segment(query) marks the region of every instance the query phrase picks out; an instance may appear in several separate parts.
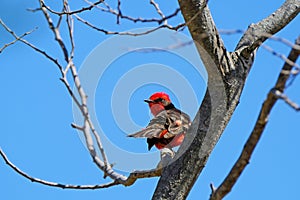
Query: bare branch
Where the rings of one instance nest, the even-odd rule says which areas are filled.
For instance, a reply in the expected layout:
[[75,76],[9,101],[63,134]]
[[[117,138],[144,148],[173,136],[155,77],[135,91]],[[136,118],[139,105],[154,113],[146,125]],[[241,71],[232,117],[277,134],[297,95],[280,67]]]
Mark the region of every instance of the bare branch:
[[[127,19],[136,23],[137,22],[156,22],[160,24],[168,19],[169,19],[175,16],[179,13],[180,9],[179,8],[174,11],[175,12],[167,16],[161,15],[163,13],[159,10],[158,5],[159,4],[155,4],[155,6],[158,10],[157,11],[162,17],[161,19],[151,18],[153,19],[135,18],[128,16],[122,14],[121,9],[121,2],[122,1],[118,0],[117,7],[117,11],[112,9],[107,3],[102,0],[93,3],[87,0],[84,0],[91,6],[81,8],[81,9],[76,10],[72,11],[68,10],[61,12],[60,12],[53,10],[42,1],[42,3],[43,7],[47,9],[49,12],[60,16],[65,15],[72,15],[81,13],[85,11],[92,10],[93,8],[97,8],[104,12],[110,13],[117,16],[117,24],[121,23],[120,22],[120,18]],[[42,9],[39,8],[35,9],[26,9],[33,12],[39,11]],[[102,3],[107,7],[107,9],[97,6]]]
[[74,123],[71,123],[71,127],[75,129],[77,129],[81,131],[83,131],[84,127],[78,125]]
[[120,17],[122,16],[121,7],[121,0],[118,0],[117,8],[118,12],[117,17],[117,24],[120,24]]
[[[284,38],[273,35],[266,33],[261,33],[261,35],[268,38],[268,39],[280,42],[288,46],[289,47],[294,48],[296,50],[300,50],[300,46],[295,44],[292,42]],[[222,34],[230,35],[233,34],[244,34],[246,31],[239,29],[234,29],[230,30],[226,29],[219,29],[219,33]]]
[[[279,53],[273,49],[269,46],[262,44],[261,47],[265,49],[269,52],[273,54],[273,55],[278,57],[284,61],[291,66],[292,66],[298,70],[300,70],[300,66],[296,63],[290,60],[284,55]],[[296,51],[300,51],[296,48],[292,48]],[[299,45],[294,45],[297,46]],[[291,70],[290,73],[292,72]]]
[[[111,168],[109,164],[108,165],[108,160],[103,148],[99,135],[94,127],[89,114],[87,106],[87,96],[81,85],[78,75],[77,70],[75,66],[72,62],[72,60],[69,61],[70,68],[74,81],[75,85],[80,97],[82,103],[80,103],[78,99],[73,92],[67,80],[66,74],[65,73],[61,79],[65,85],[69,92],[76,105],[77,105],[81,112],[84,118],[84,122],[85,124],[82,129],[84,133],[87,145],[87,146],[94,161],[100,168],[100,169],[104,171],[105,174],[107,174],[107,171],[111,171]],[[97,156],[97,154],[94,147],[92,138],[90,135],[90,128],[96,140],[97,144],[101,154],[104,161],[104,164]],[[115,174],[110,178],[116,178]],[[118,174],[117,177],[119,176]]]
[[[274,88],[268,93],[267,98],[264,102],[257,120],[253,130],[246,143],[240,156],[225,179],[217,189],[213,191],[211,195],[210,200],[220,200],[224,197],[229,193],[236,182],[247,165],[256,146],[267,124],[269,115],[278,98],[282,98],[284,100],[289,102],[289,104],[297,110],[299,109],[299,106],[296,106],[290,102],[282,95],[282,91],[283,92],[290,73],[286,74],[280,73]],[[288,59],[294,63],[295,63],[299,56],[300,52],[294,49],[292,49],[289,54]],[[286,62],[281,70],[287,71],[291,71],[293,68],[293,66]],[[299,45],[300,43],[300,35],[296,41],[296,44]]]
[[49,27],[52,31],[54,33],[55,39],[58,43],[60,47],[63,52],[65,61],[68,63],[69,58],[68,57],[68,52],[67,48],[62,39],[58,28],[60,27],[58,26],[55,27],[51,18],[47,11],[47,9],[45,5],[43,0],[39,0],[41,8],[42,11],[48,23]]
[[[70,59],[73,59],[74,55],[75,45],[73,33],[74,29],[74,20],[72,16],[71,15],[67,15],[66,21],[68,28],[69,38],[71,42],[71,46]],[[69,6],[68,1],[65,1],[64,5],[64,9],[67,11],[70,11],[70,7]]]
[[[3,50],[12,45],[18,41],[22,38],[23,38],[28,35],[35,31],[37,28],[34,29],[30,31],[26,32],[20,36],[16,38],[15,39],[15,40],[11,42],[6,44],[1,48],[0,49],[0,53],[4,52],[3,51]],[[1,19],[0,20],[0,24],[5,27],[6,27],[6,30],[8,30],[7,28]]]
[[300,0],[286,0],[280,8],[279,8],[273,13],[266,18],[262,20],[256,24],[251,24],[241,39],[236,49],[241,49],[239,48],[247,47],[243,50],[242,55],[247,58],[248,58],[252,52],[256,49],[267,39],[266,34],[273,35],[279,31],[284,27],[292,20],[297,16],[300,11]]
[[33,13],[38,11],[42,11],[41,10],[40,8],[27,8],[26,10],[30,12],[34,12]]
[[155,169],[146,171],[138,171],[132,172],[129,176],[129,177],[122,181],[123,180],[115,180],[111,182],[103,184],[91,185],[81,185],[65,184],[48,181],[41,179],[33,177],[29,175],[20,169],[11,162],[1,148],[0,149],[0,154],[3,159],[8,166],[14,170],[14,171],[32,182],[35,182],[44,185],[61,188],[64,189],[81,189],[79,190],[93,189],[91,190],[98,189],[107,188],[112,186],[119,185],[121,184],[125,186],[129,186],[133,184],[137,179],[142,178],[148,178],[158,176],[160,175],[160,170]]
[[[167,20],[176,16],[180,11],[180,9],[178,8],[171,14],[166,16],[159,19],[160,18],[150,18],[148,19],[140,17],[136,18],[122,14],[122,13],[119,6],[118,5],[118,10],[114,10],[110,5],[105,2],[103,2],[103,6],[104,4],[106,8],[105,8],[98,6],[94,6],[98,9],[104,12],[109,13],[114,15],[118,18],[126,19],[135,23],[137,22],[146,23],[156,22],[157,23],[160,25],[161,24]],[[87,0],[84,1],[90,4],[92,3]]]
[[63,69],[62,65],[58,62],[58,60],[52,57],[44,51],[38,48],[29,42],[25,40],[20,37],[19,37],[3,22],[0,18],[0,23],[6,30],[8,32],[16,39],[17,39],[31,48],[44,56],[51,61],[58,67],[61,72]]
[[300,45],[294,43],[284,38],[272,35],[267,34],[263,34],[269,39],[280,42],[298,51],[300,51]]
[[287,96],[278,90],[274,89],[273,89],[269,92],[272,92],[277,98],[281,99],[291,107],[297,111],[300,111],[300,109],[299,105],[298,105],[287,97]]
[[[165,18],[165,16],[161,10],[160,10],[159,6],[154,0],[150,0],[150,4],[153,5],[157,13],[163,18]],[[166,21],[165,19],[164,24],[167,24],[167,20]]]
[[[83,13],[81,12],[92,10],[96,6],[104,2],[104,0],[100,0],[94,3],[91,3],[90,1],[90,6],[86,7],[82,7],[81,9],[70,11],[71,10],[66,10],[62,12],[58,12],[53,10],[43,2],[42,3],[45,8],[50,12],[52,13],[60,16],[65,15],[69,15],[69,16],[74,14]],[[33,12],[39,11],[42,9],[38,8],[36,9],[26,9]]]
[[154,169],[150,170],[138,171],[131,172],[126,181],[122,182],[122,184],[126,186],[130,186],[130,185],[134,184],[137,179],[146,178],[156,177],[161,175],[161,169]]
[[[300,71],[300,67],[297,63],[293,62],[290,60],[284,55],[276,51],[269,46],[264,44],[261,44],[262,49],[263,48],[275,56],[279,58],[288,64],[294,67],[296,69],[288,71],[286,71],[282,70],[281,73],[287,73],[291,75],[297,75]],[[298,43],[293,43],[288,40],[284,38],[272,35],[265,33],[266,34],[261,34],[263,35],[269,39],[272,40],[280,42],[290,47],[296,51],[300,51],[300,45],[296,44]],[[227,30],[222,30],[224,29],[218,31],[220,32],[218,33],[223,34],[229,35],[232,34],[238,34],[246,32],[244,31],[239,29]]]
[[154,0],[150,0],[150,4],[153,5],[158,14],[163,18],[165,17],[165,16],[161,10],[160,9],[158,3],[157,4]]
[[98,27],[83,19],[77,15],[74,15],[76,19],[93,29],[97,31],[101,32],[107,35],[121,35],[138,36],[145,35],[153,32],[163,28],[168,28],[168,29],[177,31],[178,30],[184,26],[184,24],[180,24],[174,27],[169,25],[161,25],[152,29],[147,30],[147,31],[135,33],[133,32],[128,32],[110,31],[106,30]]
[[130,51],[146,53],[161,52],[170,50],[175,49],[181,48],[185,46],[192,45],[193,43],[192,39],[191,41],[186,42],[178,41],[178,43],[174,44],[161,48],[148,48],[144,49],[136,48],[130,48],[129,46],[128,50]]

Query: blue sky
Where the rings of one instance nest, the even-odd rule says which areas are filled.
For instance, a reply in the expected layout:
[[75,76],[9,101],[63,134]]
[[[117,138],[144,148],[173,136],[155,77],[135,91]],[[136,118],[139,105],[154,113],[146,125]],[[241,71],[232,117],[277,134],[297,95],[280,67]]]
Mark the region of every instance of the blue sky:
[[[75,113],[70,97],[60,80],[60,73],[54,65],[21,43],[17,43],[0,54],[0,82],[2,94],[0,101],[2,107],[0,145],[12,162],[32,176],[51,181],[69,184],[98,184],[103,182],[102,173],[93,163],[77,132],[69,125],[74,122],[73,113]],[[148,109],[142,100],[148,97],[154,91],[163,90],[169,93],[176,106],[180,107],[192,116],[195,112],[194,108],[200,104],[205,88],[205,76],[201,75],[183,55],[170,52],[143,53],[133,52],[122,55],[111,61],[100,78],[96,79],[90,94],[88,93],[91,105],[103,133],[115,146],[127,152],[149,155],[154,159],[146,162],[155,165],[156,151],[147,154],[145,141],[126,138],[125,135],[146,125],[150,117]],[[231,192],[225,199],[297,199],[298,189],[300,175],[299,144],[299,114],[279,100],[273,109],[266,129],[246,169]],[[284,61],[259,48],[256,59],[248,78],[238,107],[224,133],[210,157],[206,166],[187,199],[208,199],[210,192],[209,183],[219,185],[234,163],[251,131],[267,93],[274,85]],[[11,170],[4,162],[0,161],[0,181],[1,195],[7,199],[97,199],[101,198],[150,199],[155,188],[158,178],[139,180],[131,187],[116,186],[108,189],[91,191],[65,190],[32,183]],[[55,57],[62,59],[61,53],[41,14],[28,12],[25,8],[36,8],[37,1],[24,1],[12,0],[0,3],[0,18],[17,33],[21,34],[38,26],[38,30],[25,38]],[[246,29],[250,23],[255,23],[274,11],[283,1],[276,0],[271,3],[259,1],[247,2],[232,0],[221,5],[216,1],[209,2],[214,20],[219,29]],[[75,34],[76,46],[74,62],[83,71],[87,69],[89,77],[82,81],[90,85],[94,71],[90,71],[86,66],[93,53],[108,55],[109,51],[102,46],[104,41],[123,39],[104,35],[88,28],[80,23],[76,22]],[[152,26],[156,24],[134,24],[123,19],[120,26],[115,24],[115,17],[101,14],[84,14],[83,16],[95,23],[99,20],[102,27],[112,30],[124,30]],[[123,1],[122,6],[125,13],[134,16],[152,17],[155,13],[148,1],[128,2]],[[299,17],[276,35],[294,41],[299,34]],[[157,75],[152,83],[150,80],[153,76],[146,71],[153,66],[153,71],[161,67],[175,74],[163,80]],[[296,102],[300,103],[299,88],[299,78],[287,91],[288,96]],[[228,50],[233,50],[241,35],[223,35],[223,39]],[[269,41],[265,43],[286,56],[290,48],[278,41]],[[158,1],[164,13],[172,13],[178,6],[176,1],[168,2]],[[0,28],[0,47],[12,40],[10,35]],[[120,49],[134,46],[127,37],[118,47]],[[179,88],[175,83],[183,83],[187,77],[190,81],[186,88]],[[116,167],[123,169],[120,158],[113,158],[112,162],[117,162]],[[179,16],[169,22],[175,24],[183,20]],[[140,86],[133,85],[141,79],[148,80]],[[99,68],[104,69],[102,65],[104,59],[99,56]],[[194,100],[181,92],[197,91],[189,93]],[[131,91],[130,95],[124,92],[124,88]],[[132,162],[130,168],[135,166],[136,159]],[[161,40],[159,45],[164,45],[165,40]],[[56,9],[60,9],[57,5],[51,5]],[[87,84],[85,90],[90,91]],[[186,29],[183,33],[188,36]],[[192,48],[186,51],[192,52]],[[182,75],[177,79],[177,75]]]

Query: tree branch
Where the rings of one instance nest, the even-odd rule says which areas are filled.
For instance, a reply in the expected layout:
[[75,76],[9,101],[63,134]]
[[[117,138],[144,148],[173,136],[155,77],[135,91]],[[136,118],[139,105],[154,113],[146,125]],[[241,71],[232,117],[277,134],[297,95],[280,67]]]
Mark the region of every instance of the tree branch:
[[278,90],[274,89],[269,92],[271,92],[279,99],[281,99],[286,103],[292,108],[297,111],[300,111],[300,106],[291,100],[292,99],[287,98],[289,97]]
[[[94,3],[91,3],[90,1],[90,6],[84,7],[81,8],[81,9],[70,11],[71,10],[60,12],[56,12],[58,11],[53,10],[42,1],[43,6],[50,12],[56,15],[62,16],[63,15],[67,15],[69,16],[75,14],[82,13],[82,12],[91,10],[97,6],[98,5],[104,2],[104,0],[100,0]],[[29,10],[34,12],[36,11],[40,11],[41,10],[39,7],[38,9],[35,9],[31,10],[33,9]]]
[[[0,55],[3,51],[3,50],[19,41],[21,40],[19,39],[21,39],[35,31],[37,28],[34,29],[30,31],[26,32],[20,36],[19,37],[17,36],[14,41],[10,42],[6,44],[2,47],[0,49]],[[6,26],[2,20],[0,18],[0,24],[7,30],[8,30]]]
[[35,182],[44,185],[61,188],[64,189],[78,189],[83,190],[90,189],[94,190],[95,189],[101,189],[110,187],[121,184],[125,186],[129,186],[135,183],[136,180],[142,178],[148,178],[152,177],[159,176],[161,172],[159,169],[148,170],[142,171],[136,171],[129,174],[128,178],[123,179],[125,180],[119,179],[121,180],[115,180],[111,182],[103,184],[91,185],[81,185],[65,184],[48,181],[41,179],[33,177],[29,175],[20,169],[11,162],[1,148],[0,149],[0,154],[3,159],[8,166],[14,170],[14,171],[32,182]]
[[66,45],[64,43],[62,38],[60,34],[59,27],[60,26],[54,26],[53,22],[48,12],[43,0],[39,0],[41,9],[48,23],[49,27],[54,34],[55,38],[55,39],[58,43],[60,47],[63,52],[64,58],[67,63],[68,63],[69,59],[68,52]]
[[[165,16],[159,7],[159,4],[154,1],[155,0],[150,0],[150,4],[153,5],[153,6],[158,14],[162,17],[160,18],[165,18]],[[167,24],[167,19],[163,22],[166,24]]]
[[[172,13],[168,15],[161,18],[147,18],[137,17],[133,17],[126,15],[124,15],[121,11],[120,5],[120,1],[118,1],[118,6],[117,10],[114,10],[109,4],[104,1],[103,4],[106,8],[101,7],[96,5],[95,7],[101,11],[104,12],[109,13],[116,16],[118,18],[126,19],[135,23],[139,22],[144,23],[150,23],[155,22],[159,25],[166,21],[167,20],[176,16],[180,11],[180,9],[178,8]],[[92,3],[87,0],[84,1],[91,5]],[[117,21],[118,23],[118,20]]]
[[77,20],[78,20],[84,24],[97,31],[103,33],[107,35],[121,35],[138,36],[145,35],[153,32],[163,28],[167,28],[171,30],[176,30],[176,31],[185,26],[185,23],[183,23],[173,27],[173,26],[166,24],[161,25],[149,30],[136,33],[132,32],[130,32],[124,31],[126,32],[112,31],[106,30],[102,28],[100,28],[87,21],[83,19],[77,15],[74,15]]
[[291,21],[297,16],[300,11],[300,0],[286,0],[280,8],[279,8],[273,13],[266,18],[255,24],[251,24],[241,39],[236,49],[241,49],[239,48],[247,47],[243,50],[242,55],[247,58],[248,58],[252,52],[256,49],[268,38],[265,34],[273,35],[279,31],[287,25]]
[[[208,89],[196,117],[193,122],[192,127],[188,131],[185,139],[175,156],[175,161],[166,167],[163,171],[153,196],[153,199],[185,199],[199,175],[203,169],[212,150],[219,139],[239,102],[239,99],[247,77],[253,63],[254,57],[254,52],[261,43],[254,48],[250,43],[245,42],[246,36],[242,38],[235,52],[231,53],[227,51],[217,30],[205,0],[178,0],[185,21],[189,21],[192,18],[200,11],[199,15],[189,23],[188,27],[208,74]],[[274,26],[268,34],[274,34],[290,22],[296,15],[299,10],[298,8],[299,2],[288,0],[275,14],[272,24],[269,19],[259,22],[261,29],[269,23]],[[242,55],[243,50],[249,46],[248,56]],[[282,16],[282,20],[277,19]],[[250,35],[246,31],[245,35]]]
[[0,18],[0,24],[5,28],[7,32],[11,34],[16,40],[20,41],[34,50],[41,54],[56,65],[59,69],[61,71],[63,70],[63,66],[60,64],[56,58],[54,58],[44,51],[38,48],[26,40],[25,40],[21,37],[17,36],[15,32],[13,32]]
[[[263,104],[259,115],[253,130],[244,147],[242,152],[240,156],[223,182],[218,188],[213,190],[211,195],[210,200],[220,200],[231,191],[232,188],[237,181],[241,174],[244,170],[249,161],[254,150],[266,126],[268,121],[269,115],[278,98],[284,98],[279,96],[283,92],[290,73],[280,73],[280,74],[274,87],[268,94],[266,99]],[[300,51],[295,49],[292,49],[289,54],[288,59],[294,63],[295,63],[298,57],[299,57]],[[287,62],[286,61],[281,71],[289,72],[293,69],[293,65]],[[300,35],[296,41],[296,45],[300,45]],[[294,109],[300,109],[298,107]],[[274,90],[276,91],[274,94]]]
[[[263,44],[260,46],[269,52],[273,54],[273,55],[278,57],[288,64],[292,66],[297,70],[300,70],[300,66],[296,63],[290,60],[284,55],[280,53],[279,53],[270,47],[266,45]],[[300,45],[295,45],[291,47],[296,51],[300,51],[299,46]],[[290,72],[292,71],[288,72],[288,73],[292,73]]]

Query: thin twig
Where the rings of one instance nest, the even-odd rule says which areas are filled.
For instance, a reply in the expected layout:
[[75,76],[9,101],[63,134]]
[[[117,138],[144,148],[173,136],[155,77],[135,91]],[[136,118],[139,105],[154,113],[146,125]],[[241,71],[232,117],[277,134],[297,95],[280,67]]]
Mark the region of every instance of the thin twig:
[[173,27],[169,25],[161,25],[152,29],[150,29],[146,31],[136,33],[132,32],[128,32],[110,31],[106,30],[98,27],[83,19],[77,15],[74,15],[76,19],[93,29],[97,31],[101,32],[107,35],[121,35],[138,36],[145,35],[153,32],[163,28],[167,28],[171,30],[177,30],[182,27],[182,24],[179,25],[175,27]]
[[[280,42],[285,45],[296,50],[300,50],[300,45],[298,45],[284,38],[280,37],[264,32],[263,32],[258,33],[262,36],[266,37],[271,40]],[[243,34],[247,31],[240,29],[220,29],[218,30],[220,34],[230,35],[235,34]]]
[[26,40],[22,39],[22,38],[17,36],[16,33],[14,33],[0,18],[0,23],[6,30],[8,32],[16,39],[17,39],[28,46],[44,56],[51,61],[58,67],[60,71],[63,71],[63,67],[62,66],[58,61],[58,60],[50,56],[49,54],[42,50],[38,48],[37,47]]
[[[165,21],[176,16],[180,11],[180,9],[178,8],[172,13],[171,14],[166,16],[162,18],[144,18],[140,17],[136,18],[130,16],[124,15],[121,11],[121,13],[117,10],[115,10],[108,4],[104,1],[103,4],[106,8],[101,7],[99,6],[95,6],[95,7],[103,12],[109,13],[114,15],[120,18],[125,19],[126,19],[135,23],[139,22],[144,23],[149,23],[154,22],[159,24],[159,25],[163,23]],[[84,1],[90,4],[92,3],[87,0]]]
[[[69,16],[74,14],[83,13],[81,12],[92,10],[96,6],[104,2],[104,0],[100,0],[94,3],[90,3],[90,6],[86,7],[82,7],[81,9],[70,11],[71,10],[60,12],[53,10],[43,2],[42,3],[45,8],[50,12],[57,15],[61,16],[65,15],[69,15]],[[39,11],[42,9],[38,8],[36,9],[27,9],[28,11],[37,12],[35,11]]]
[[118,10],[117,15],[117,22],[115,23],[120,24],[120,17],[122,16],[121,7],[121,0],[118,0],[117,7],[117,12]]
[[[67,25],[68,27],[69,39],[71,43],[71,46],[70,59],[73,59],[74,55],[75,46],[74,37],[74,33],[73,35],[74,29],[74,20],[72,16],[71,15],[67,15],[66,20]],[[68,1],[65,1],[64,5],[64,9],[68,12],[70,11],[70,7],[69,6]]]
[[160,29],[166,28],[172,30],[177,31],[182,29],[186,24],[187,23],[183,23],[176,25],[178,26],[172,26],[167,24],[161,25],[152,29],[150,29],[146,31],[136,33],[132,32],[127,32],[111,31],[100,28],[87,21],[83,19],[77,15],[74,15],[76,19],[86,25],[95,30],[103,33],[107,35],[121,35],[138,36],[145,35],[156,31]]
[[[163,18],[165,18],[165,16],[159,7],[158,2],[157,4],[154,0],[150,0],[150,4],[153,5],[157,13]],[[167,24],[167,20],[166,21],[165,19],[164,24]]]
[[55,39],[58,43],[60,47],[63,52],[64,58],[67,63],[69,59],[68,56],[68,51],[66,46],[63,41],[62,36],[61,38],[60,32],[57,26],[55,27],[51,18],[48,12],[47,11],[46,7],[43,1],[44,0],[39,0],[40,2],[41,9],[48,23],[49,27],[52,31],[54,33]]
[[278,90],[274,88],[270,91],[278,98],[281,99],[291,107],[295,110],[298,111],[300,111],[300,109],[299,105],[294,102],[290,99],[289,99],[287,95],[284,94]]
[[[281,59],[287,63],[288,64],[294,67],[298,70],[300,70],[300,66],[296,63],[287,58],[286,56],[280,53],[279,53],[270,47],[270,46],[262,44],[261,47],[263,48],[275,56],[279,57]],[[297,50],[297,48],[293,48],[296,50]],[[292,72],[291,70],[290,72]]]
[[[3,50],[12,45],[18,41],[20,41],[21,38],[23,38],[28,35],[35,31],[37,28],[34,29],[30,31],[26,32],[20,36],[16,38],[15,39],[15,40],[11,42],[6,44],[1,48],[0,49],[0,53],[4,52],[3,51]],[[0,18],[0,21],[1,25],[5,25],[4,24],[1,20]]]
[[[63,15],[59,15],[59,16],[56,27],[54,28],[59,29],[63,18]],[[65,9],[65,2],[66,1],[62,0],[62,5],[63,3],[62,9],[62,13]],[[41,8],[40,10],[42,10]]]
[[130,48],[129,46],[128,51],[135,52],[145,53],[162,52],[168,51],[170,50],[182,48],[189,45],[192,45],[194,41],[193,40],[189,40],[191,41],[183,42],[179,41],[178,43],[167,46],[166,47],[158,48],[152,47],[154,48],[142,48],[144,49],[136,48]]
[[[261,44],[260,46],[275,56],[279,57],[281,59],[287,63],[295,67],[297,69],[289,72],[289,73],[294,74],[298,74],[300,69],[300,67],[297,63],[293,62],[290,60],[284,55],[279,53],[273,49],[269,46],[264,44]],[[293,43],[288,40],[284,38],[279,37],[266,33],[260,33],[260,35],[262,35],[272,40],[280,42],[297,51],[300,51],[300,45]],[[221,34],[231,35],[232,34],[241,34],[245,32],[244,30],[238,29],[226,30],[222,29],[218,31]]]
[[71,127],[75,129],[77,129],[81,131],[83,131],[84,127],[78,125],[74,123],[71,123]]

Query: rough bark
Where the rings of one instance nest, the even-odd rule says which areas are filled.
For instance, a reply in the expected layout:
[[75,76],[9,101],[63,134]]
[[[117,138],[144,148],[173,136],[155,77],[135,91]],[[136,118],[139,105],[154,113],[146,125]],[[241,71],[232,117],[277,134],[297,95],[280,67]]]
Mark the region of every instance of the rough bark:
[[300,11],[300,4],[299,0],[288,0],[275,12],[268,17],[257,23],[250,26],[239,42],[235,51],[231,53],[226,50],[216,28],[205,0],[179,0],[180,7],[186,22],[194,18],[188,25],[189,30],[197,46],[199,53],[208,73],[208,87],[204,99],[194,120],[191,128],[188,132],[186,138],[175,156],[174,161],[167,166],[163,171],[152,199],[185,199],[189,193],[199,175],[203,169],[211,152],[216,144],[230,119],[237,105],[248,74],[251,68],[256,50],[269,36],[274,34],[287,25]]

